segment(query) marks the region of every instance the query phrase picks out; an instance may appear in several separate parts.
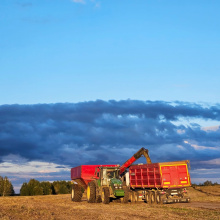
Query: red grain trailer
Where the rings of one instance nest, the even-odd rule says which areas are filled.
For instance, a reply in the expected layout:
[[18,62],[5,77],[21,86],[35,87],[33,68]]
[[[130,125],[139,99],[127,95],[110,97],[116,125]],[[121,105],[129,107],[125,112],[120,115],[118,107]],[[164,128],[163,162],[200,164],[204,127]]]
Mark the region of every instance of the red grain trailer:
[[188,165],[189,161],[178,161],[174,162],[154,163],[151,164],[135,165],[130,166],[129,171],[129,186],[131,190],[131,200],[139,201],[140,200],[144,200],[149,203],[153,203],[156,202],[160,204],[164,203],[179,202],[189,202],[189,198],[186,193],[186,187],[189,187],[191,185],[189,172],[188,171]]

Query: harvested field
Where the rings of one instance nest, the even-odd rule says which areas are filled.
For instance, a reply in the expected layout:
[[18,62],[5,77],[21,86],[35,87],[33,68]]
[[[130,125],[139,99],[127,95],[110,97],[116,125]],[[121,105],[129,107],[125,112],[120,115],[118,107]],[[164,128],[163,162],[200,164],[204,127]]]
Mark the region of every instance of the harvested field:
[[14,197],[0,197],[0,219],[54,219],[128,219],[220,219],[220,195],[219,197],[220,190],[219,186],[212,186],[210,187],[200,187],[200,189],[189,188],[189,194],[192,199],[192,203],[183,203],[159,205],[149,205],[143,202],[137,203],[130,203],[126,204],[120,203],[110,203],[109,205],[88,203],[84,200],[78,203],[70,201],[70,195],[62,195],[40,196],[24,197],[20,196]]

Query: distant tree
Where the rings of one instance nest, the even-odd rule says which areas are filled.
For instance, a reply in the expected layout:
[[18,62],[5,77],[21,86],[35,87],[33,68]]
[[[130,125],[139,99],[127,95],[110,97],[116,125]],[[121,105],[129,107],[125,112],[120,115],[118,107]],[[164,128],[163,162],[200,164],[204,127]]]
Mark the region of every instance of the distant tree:
[[32,179],[27,183],[23,183],[23,185],[21,187],[20,191],[20,195],[25,196],[43,195],[43,188],[38,180]]
[[1,176],[0,179],[0,195],[3,196],[9,196],[14,195],[14,191],[12,183],[11,183],[7,177],[2,178]]
[[52,193],[52,184],[51,183],[47,181],[48,182],[41,182],[40,185],[43,189],[43,195],[51,195]]
[[59,194],[59,190],[60,186],[59,181],[55,181],[52,183],[53,193],[54,194]]
[[29,196],[30,194],[28,184],[25,182],[24,182],[21,187],[20,191],[20,195],[23,196]]
[[4,188],[4,183],[3,178],[4,177],[0,176],[0,196],[2,196]]
[[211,181],[208,180],[204,182],[203,185],[205,186],[209,186],[213,185]]
[[28,183],[29,194],[32,196],[35,195],[43,195],[43,188],[41,186],[39,181],[34,179],[31,179]]
[[54,194],[67,194],[71,192],[71,182],[69,181],[54,181],[52,185],[53,185],[53,190]]

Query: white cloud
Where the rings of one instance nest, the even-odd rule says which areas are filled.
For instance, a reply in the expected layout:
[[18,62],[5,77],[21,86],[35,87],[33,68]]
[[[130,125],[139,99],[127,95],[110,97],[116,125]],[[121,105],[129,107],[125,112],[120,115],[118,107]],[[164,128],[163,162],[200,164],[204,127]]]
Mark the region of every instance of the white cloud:
[[100,6],[101,6],[99,1],[93,0],[87,1],[89,0],[85,1],[87,0],[71,0],[72,2],[81,4],[92,3],[93,4],[95,8],[100,8]]
[[216,158],[218,159],[214,159],[207,161],[202,161],[202,163],[213,165],[220,165],[220,158]]
[[178,148],[182,150],[186,150],[185,149],[182,145],[177,145]]
[[[62,171],[66,171],[71,170],[66,166],[62,166],[58,164],[45,162],[35,161],[28,162],[23,158],[19,156],[10,154],[9,156],[3,158],[3,163],[1,163],[1,172],[4,173],[48,173],[57,173]],[[18,159],[23,162],[19,164],[18,160]],[[12,159],[13,157],[13,161]]]
[[202,127],[201,129],[205,131],[215,131],[219,130],[220,126],[218,126],[220,125],[216,126]]
[[215,147],[202,146],[197,144],[198,143],[193,143],[196,141],[189,141],[185,140],[184,143],[187,144],[188,144],[196,150],[203,150],[201,149],[205,150],[203,149],[215,150],[219,151],[220,149]]
[[184,134],[185,132],[186,131],[182,129],[178,129],[177,132],[179,134]]
[[77,3],[85,4],[85,1],[83,0],[72,0],[72,2]]

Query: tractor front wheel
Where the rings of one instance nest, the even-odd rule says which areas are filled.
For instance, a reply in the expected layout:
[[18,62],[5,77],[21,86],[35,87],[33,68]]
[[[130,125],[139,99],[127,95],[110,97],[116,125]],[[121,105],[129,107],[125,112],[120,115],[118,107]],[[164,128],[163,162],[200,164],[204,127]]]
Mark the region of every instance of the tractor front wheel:
[[92,181],[91,183],[90,181],[87,187],[87,201],[90,203],[95,203],[96,201],[96,187],[95,182]]
[[109,188],[108,187],[104,187],[102,190],[102,193],[101,198],[103,203],[105,204],[109,204],[110,202],[110,195]]
[[124,193],[123,202],[124,203],[128,203],[129,199],[129,190],[127,186],[123,186]]

